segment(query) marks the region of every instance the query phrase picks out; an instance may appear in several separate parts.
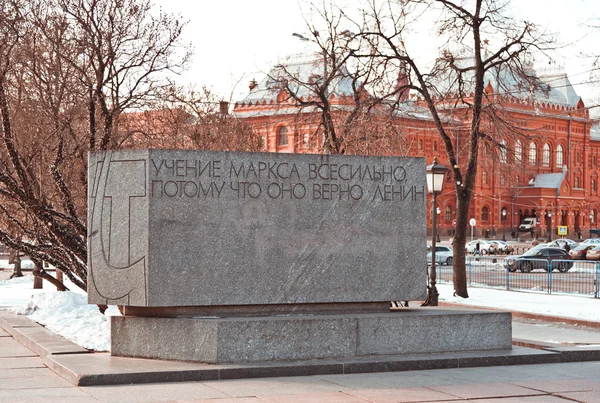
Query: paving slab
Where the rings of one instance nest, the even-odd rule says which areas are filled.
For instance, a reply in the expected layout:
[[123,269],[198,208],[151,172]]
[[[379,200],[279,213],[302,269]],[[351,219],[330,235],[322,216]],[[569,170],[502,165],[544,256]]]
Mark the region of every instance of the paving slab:
[[600,403],[600,393],[597,391],[590,392],[565,392],[557,393],[556,396],[562,398],[577,402],[594,403]]
[[31,368],[46,368],[41,358],[37,356],[33,356],[31,357],[18,357],[4,358],[0,358],[0,370],[8,369]]
[[600,394],[600,382],[583,379],[560,379],[558,380],[532,380],[520,382],[512,382],[512,384],[532,389],[550,393],[569,392],[584,392],[595,391]]
[[453,385],[433,386],[428,388],[431,390],[447,394],[456,398],[467,399],[500,398],[501,397],[528,396],[541,396],[549,394],[547,393],[507,383],[481,383],[479,384],[469,384]]
[[13,329],[19,327],[41,327],[39,324],[26,317],[21,315],[17,315],[9,312],[0,310],[0,327],[11,335],[13,334]]
[[45,328],[41,327],[22,327],[13,329],[13,338],[43,358],[48,355],[57,354],[80,354],[89,353],[90,351],[56,334]]
[[0,383],[0,391],[6,390],[19,389],[44,388],[68,388],[73,386],[64,379],[56,374],[51,372],[49,373],[45,373],[41,375],[35,376],[15,378],[4,378]]
[[85,387],[79,388],[85,393],[103,403],[116,403],[169,402],[185,400],[225,398],[230,396],[198,382],[185,382],[183,383],[171,383],[157,384],[135,385],[121,385],[103,386]]
[[261,402],[280,403],[294,403],[298,402],[309,403],[320,403],[324,402],[331,403],[363,403],[376,402],[376,400],[370,399],[365,399],[342,392],[330,392],[328,393],[311,393],[310,395],[302,394],[261,396],[259,396]]
[[10,334],[9,334],[2,329],[0,327],[0,337],[10,337]]
[[25,347],[17,341],[12,338],[0,338],[0,358],[13,357],[33,357],[37,356],[37,354]]
[[86,393],[75,387],[71,386],[72,387],[60,388],[37,388],[0,390],[0,402],[6,403],[19,402],[26,402],[28,403],[35,402],[68,403],[66,402],[89,403],[98,403],[98,400],[91,397]]
[[440,392],[423,387],[414,387],[410,388],[377,389],[377,390],[368,389],[364,390],[354,390],[347,392],[353,396],[359,397],[373,403],[392,403],[415,402],[428,402],[441,400],[442,401],[453,400],[457,397],[446,393]]
[[547,323],[542,322],[534,323],[526,323],[513,321],[512,325],[513,333],[513,337],[522,339],[535,340],[547,343],[568,344],[596,344],[600,345],[600,332],[595,329],[595,331],[584,330],[571,327],[562,327]]
[[52,375],[57,376],[54,372],[44,366],[45,367],[23,368],[15,368],[17,369],[3,368],[0,372],[0,379],[19,378],[26,378],[43,376],[48,375]]

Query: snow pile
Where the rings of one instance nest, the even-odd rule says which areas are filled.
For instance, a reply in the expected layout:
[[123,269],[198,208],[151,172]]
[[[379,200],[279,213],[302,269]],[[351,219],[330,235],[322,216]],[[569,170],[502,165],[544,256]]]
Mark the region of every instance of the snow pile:
[[26,305],[13,310],[16,314],[22,314],[43,325],[51,331],[62,336],[76,344],[88,349],[99,351],[110,351],[110,325],[109,318],[105,315],[101,314],[97,306],[88,304],[86,296],[70,291],[63,292],[53,291],[48,291],[44,293],[33,295]]
[[440,284],[438,288],[441,300],[468,306],[477,306],[547,315],[591,321],[600,322],[600,299],[586,297],[561,295],[499,290],[487,288],[468,287],[469,299],[453,296],[453,285]]

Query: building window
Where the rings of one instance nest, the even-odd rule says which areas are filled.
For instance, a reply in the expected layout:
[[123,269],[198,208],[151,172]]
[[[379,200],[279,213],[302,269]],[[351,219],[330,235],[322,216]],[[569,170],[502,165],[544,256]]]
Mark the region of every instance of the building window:
[[521,164],[522,160],[522,150],[523,150],[522,146],[522,142],[519,140],[517,140],[515,146],[515,161],[517,164]]
[[529,162],[531,166],[535,166],[537,162],[537,148],[536,144],[532,142],[530,145],[529,156]]
[[596,181],[597,180],[593,179],[591,181],[591,192],[594,193],[596,192]]
[[592,166],[595,167],[596,165],[596,156],[592,156]]
[[452,221],[452,208],[450,206],[446,206],[445,213],[445,217],[444,217],[446,222]]
[[517,175],[515,179],[515,182],[517,186],[520,185],[521,180],[519,175]]
[[503,140],[500,144],[500,162],[502,163],[506,163],[507,161],[507,145],[505,140]]
[[287,127],[283,126],[281,127],[280,127],[278,131],[277,142],[278,146],[287,146],[288,144],[288,131]]
[[482,171],[482,184],[486,184],[487,186],[488,182],[488,176],[487,171]]
[[303,147],[309,147],[309,145],[310,137],[308,133],[305,133],[303,136]]
[[576,152],[575,156],[576,162],[576,163],[580,163],[580,156],[579,152]]
[[266,137],[264,136],[260,136],[259,144],[261,149],[265,149],[266,145]]
[[550,165],[550,147],[548,143],[545,143],[543,147],[543,152],[542,163],[543,167],[549,167]]
[[419,139],[421,140],[418,140],[418,146],[419,150],[423,150],[423,140]]
[[481,214],[481,218],[482,222],[488,222],[489,218],[489,211],[486,205],[482,209]]
[[562,145],[559,145],[556,150],[556,167],[558,168],[562,168],[563,164],[563,160],[564,150]]
[[434,151],[438,151],[438,145],[437,141],[434,141],[433,148]]
[[575,186],[573,187],[577,188],[580,188],[580,178],[581,177],[577,176],[576,175],[574,184]]
[[503,186],[505,185],[506,179],[504,174],[501,174],[500,177],[500,185]]

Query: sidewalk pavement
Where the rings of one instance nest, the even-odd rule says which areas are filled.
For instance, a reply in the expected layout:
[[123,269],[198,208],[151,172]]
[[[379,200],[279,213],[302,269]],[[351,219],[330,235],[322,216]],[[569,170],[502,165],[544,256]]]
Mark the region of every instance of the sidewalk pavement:
[[[519,319],[513,322],[513,337],[517,344],[511,352],[459,354],[429,355],[404,362],[415,366],[396,372],[386,372],[385,364],[372,373],[317,374],[310,376],[264,377],[267,373],[250,372],[245,375],[260,377],[249,379],[195,378],[200,367],[216,367],[207,365],[112,357],[105,353],[90,353],[53,334],[26,318],[0,311],[0,402],[133,402],[211,402],[215,403],[282,402],[417,402],[468,401],[478,403],[600,402],[600,332],[596,329],[558,323],[547,323],[532,319]],[[91,379],[98,381],[151,382],[142,384],[89,386],[76,382],[77,375],[96,374]],[[533,362],[548,362],[532,365],[479,366],[490,364],[496,357],[499,363],[518,364],[534,358]],[[432,362],[439,364],[437,369],[419,370]],[[196,381],[164,383],[151,383],[186,379],[197,379]],[[465,368],[455,363],[471,363],[475,367]],[[383,359],[379,363],[388,364],[401,362]],[[132,369],[143,377],[131,378]],[[322,364],[321,369],[333,368]],[[574,362],[560,362],[567,358]],[[221,366],[225,375],[227,366]]]

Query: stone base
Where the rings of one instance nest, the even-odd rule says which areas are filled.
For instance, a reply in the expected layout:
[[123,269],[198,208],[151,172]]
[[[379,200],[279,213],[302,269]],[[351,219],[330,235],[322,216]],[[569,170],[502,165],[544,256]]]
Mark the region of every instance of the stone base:
[[494,312],[428,308],[424,309],[408,309],[395,312],[372,314],[312,315],[257,317],[203,318],[170,318],[119,316],[112,317],[111,338],[111,354],[117,356],[165,359],[219,364],[284,360],[301,360],[382,355],[493,350],[511,349],[511,314],[507,312]]

